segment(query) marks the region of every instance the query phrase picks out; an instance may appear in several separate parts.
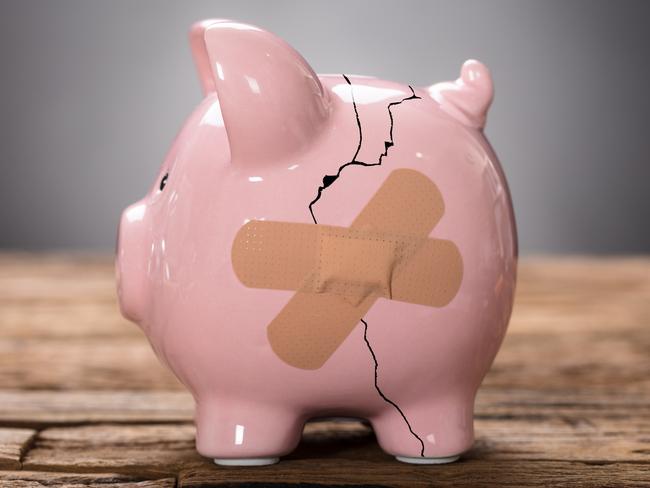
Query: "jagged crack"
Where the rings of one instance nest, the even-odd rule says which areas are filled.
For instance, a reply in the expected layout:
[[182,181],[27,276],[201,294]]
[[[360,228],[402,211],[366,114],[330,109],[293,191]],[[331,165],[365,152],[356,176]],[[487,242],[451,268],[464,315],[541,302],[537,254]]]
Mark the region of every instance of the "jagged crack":
[[[333,175],[325,175],[315,197],[309,204],[309,210],[314,223],[318,223],[312,208],[320,199],[323,191],[334,183],[340,176],[342,172],[346,167],[354,165],[370,167],[371,166],[380,166],[387,155],[390,148],[394,146],[393,132],[394,122],[392,108],[406,101],[421,98],[415,94],[413,88],[409,85],[411,95],[400,100],[388,104],[387,108],[390,120],[389,140],[384,142],[384,150],[379,156],[376,162],[372,163],[363,162],[357,159],[362,146],[363,138],[363,134],[362,127],[351,82],[344,73],[342,76],[350,87],[351,93],[351,98],[359,134],[358,144],[352,159],[339,167],[337,173]],[[378,373],[379,365],[376,356],[367,336],[368,328],[367,322],[363,319],[360,320],[364,325],[364,340],[371,354],[374,364],[374,386],[381,398],[395,408],[404,420],[410,432],[419,442],[421,446],[421,457],[424,457],[424,444],[422,440],[414,431],[404,413],[398,405],[387,397],[380,388],[378,382]]]
[[367,322],[363,319],[361,321],[364,325],[364,340],[371,354],[374,364],[374,384],[377,391],[384,401],[385,401],[395,408],[404,420],[411,434],[419,441],[421,448],[420,456],[424,458],[424,445],[423,441],[414,431],[403,411],[401,409],[395,402],[391,400],[383,393],[378,384],[378,371],[379,365],[376,356],[367,336],[368,328]]
[[355,165],[368,167],[373,166],[380,166],[387,155],[390,148],[394,146],[393,132],[394,122],[392,108],[406,101],[421,98],[415,94],[413,88],[409,85],[411,95],[400,100],[388,104],[387,108],[390,120],[389,140],[384,142],[385,149],[379,156],[376,162],[369,163],[357,160],[363,141],[363,134],[362,127],[356,102],[352,88],[352,84],[346,74],[342,75],[346,82],[351,88],[351,98],[359,134],[358,143],[356,150],[352,159],[339,167],[336,174],[332,175],[325,175],[322,181],[322,185],[318,188],[316,197],[309,203],[309,209],[313,222],[318,223],[313,210],[313,206],[320,200],[323,191],[334,183],[340,176],[342,172],[346,167]]

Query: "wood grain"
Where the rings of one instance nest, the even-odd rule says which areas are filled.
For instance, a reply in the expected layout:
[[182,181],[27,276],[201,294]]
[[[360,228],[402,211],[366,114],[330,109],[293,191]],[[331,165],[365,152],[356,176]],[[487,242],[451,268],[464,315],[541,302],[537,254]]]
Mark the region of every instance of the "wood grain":
[[222,468],[201,457],[194,451],[193,399],[158,362],[141,331],[118,316],[111,259],[101,256],[0,254],[0,486],[24,487],[67,486],[201,487],[206,486],[574,486],[650,486],[650,258],[578,258],[530,259],[522,261],[515,308],[507,338],[479,393],[476,405],[476,444],[457,464],[421,468],[398,463],[379,449],[372,432],[364,423],[319,421],[307,425],[300,447],[278,465],[262,468]]
[[173,488],[176,484],[175,478],[169,478],[153,480],[146,480],[140,477],[108,473],[95,473],[91,474],[19,471],[0,471],[0,488],[41,488],[46,487],[65,488]]
[[154,423],[191,422],[193,418],[194,402],[190,394],[184,391],[87,390],[72,391],[27,390],[0,390],[0,425],[40,428],[47,426],[107,423]]
[[37,432],[30,429],[0,428],[0,469],[16,469],[21,467],[21,457],[28,447]]
[[173,475],[182,467],[205,462],[194,450],[194,426],[189,423],[179,425],[101,425],[44,429],[39,435],[33,447],[24,458],[23,465],[24,469],[66,471],[70,465],[80,472],[116,472],[152,476]]
[[383,487],[451,487],[466,486],[476,488],[511,487],[574,487],[583,488],[620,487],[625,486],[642,488],[650,486],[650,469],[647,465],[619,464],[596,465],[555,461],[542,462],[534,461],[462,461],[449,465],[430,467],[417,467],[394,463],[390,461],[376,462],[354,459],[349,459],[325,465],[315,469],[313,460],[305,460],[286,466],[274,466],[251,470],[232,470],[199,469],[182,472],[179,478],[179,486],[185,488],[212,487],[291,487],[358,486],[378,488]]

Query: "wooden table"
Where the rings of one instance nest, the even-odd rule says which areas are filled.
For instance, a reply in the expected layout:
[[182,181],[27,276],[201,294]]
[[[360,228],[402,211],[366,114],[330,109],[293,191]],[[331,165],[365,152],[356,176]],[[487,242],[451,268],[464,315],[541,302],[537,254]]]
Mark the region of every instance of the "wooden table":
[[396,486],[650,486],[650,258],[604,259],[571,258],[523,260],[516,305],[506,341],[477,398],[475,447],[454,465],[418,467],[399,463],[379,450],[372,432],[361,423],[308,423],[299,449],[276,466],[257,468],[220,468],[195,453],[191,398],[159,364],[139,329],[120,318],[116,307],[111,258],[0,253],[0,486],[23,487],[61,486],[78,487],[318,486],[331,485]]

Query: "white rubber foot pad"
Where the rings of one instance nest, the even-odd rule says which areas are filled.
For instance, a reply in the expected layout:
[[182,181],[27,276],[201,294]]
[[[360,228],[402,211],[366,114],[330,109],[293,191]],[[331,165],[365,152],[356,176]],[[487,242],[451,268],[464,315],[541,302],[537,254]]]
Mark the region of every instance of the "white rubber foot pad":
[[275,464],[279,461],[279,457],[271,457],[269,458],[253,458],[231,459],[214,459],[214,463],[218,465],[225,466],[263,466]]
[[418,457],[396,456],[396,459],[401,462],[411,464],[427,465],[440,464],[445,464],[454,462],[458,460],[460,456],[456,454],[455,456],[432,458],[422,457]]

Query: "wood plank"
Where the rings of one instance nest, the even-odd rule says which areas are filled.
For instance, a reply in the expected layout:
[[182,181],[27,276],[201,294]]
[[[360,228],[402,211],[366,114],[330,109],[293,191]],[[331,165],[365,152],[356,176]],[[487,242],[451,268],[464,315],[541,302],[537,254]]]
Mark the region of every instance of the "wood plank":
[[140,390],[181,390],[182,386],[172,374],[161,365],[144,337],[134,339],[122,338],[98,339],[40,339],[28,340],[18,339],[0,340],[0,383],[5,389],[102,390],[127,389]]
[[600,417],[608,419],[639,419],[645,422],[650,422],[650,396],[644,391],[636,393],[582,392],[574,390],[533,390],[484,387],[479,390],[476,401],[475,415],[480,418],[491,419],[528,418],[532,421],[545,418],[565,418],[575,422],[587,421],[592,417]]
[[505,422],[500,420],[492,421],[477,419],[475,423],[477,438],[473,449],[465,455],[465,459],[494,460],[562,460],[599,463],[616,462],[639,462],[650,463],[650,423],[646,422],[615,421],[593,418],[586,422],[575,423],[572,419],[563,418],[543,420],[532,422],[527,418]]
[[63,488],[104,488],[108,487],[113,488],[173,488],[176,486],[174,477],[163,480],[150,480],[139,482],[132,482],[104,484],[98,484],[94,483],[86,484],[44,484],[38,481],[13,480],[7,481],[0,481],[0,488],[42,488],[51,486]]
[[251,487],[255,486],[274,487],[289,487],[362,486],[367,488],[396,487],[459,487],[464,486],[476,488],[509,487],[535,487],[544,488],[559,486],[568,486],[580,488],[625,487],[641,488],[650,486],[650,467],[646,465],[616,463],[601,465],[555,461],[530,461],[520,462],[467,460],[448,465],[430,466],[409,466],[399,463],[381,463],[359,459],[338,460],[334,463],[317,465],[311,460],[294,461],[291,465],[278,465],[254,469],[224,468],[209,466],[182,471],[179,480],[179,488],[218,487]]
[[203,459],[196,453],[194,443],[194,426],[185,424],[166,425],[101,425],[45,429],[39,434],[33,447],[26,455],[23,462],[24,469],[39,471],[112,472],[154,477],[176,474],[181,468],[203,463]]
[[0,469],[19,469],[21,466],[21,459],[23,455],[36,433],[34,430],[28,429],[4,428],[0,428]]
[[0,303],[4,305],[15,303],[32,306],[39,303],[108,304],[114,304],[116,299],[115,280],[112,259],[107,256],[79,256],[59,254],[8,254],[3,252],[0,256]]
[[146,480],[141,477],[110,473],[67,473],[45,472],[15,471],[0,471],[0,487],[23,488],[40,488],[44,487],[67,488],[174,488],[176,484],[175,478],[168,478],[152,480]]
[[3,338],[36,340],[46,338],[67,339],[71,338],[142,337],[138,328],[121,317],[118,311],[115,281],[112,259],[108,256],[53,254],[4,253],[0,255],[0,328]]
[[11,488],[43,488],[47,486],[52,486],[62,488],[148,488],[174,488],[176,485],[176,480],[173,478],[168,478],[163,480],[151,480],[134,482],[118,483],[112,483],[109,485],[101,483],[93,483],[89,484],[81,483],[67,483],[63,485],[51,484],[45,485],[38,481],[11,480]]
[[503,346],[483,383],[487,387],[580,391],[587,392],[650,392],[650,329],[634,329],[623,333],[616,329],[592,332],[568,329],[561,332],[519,332],[514,330],[506,336]]
[[575,331],[609,331],[616,330],[623,333],[631,329],[646,328],[650,322],[650,258],[595,258],[591,259],[569,258],[524,259],[520,263],[515,307],[511,323],[517,331],[539,331],[563,333],[568,329]]
[[74,391],[30,391],[14,390],[4,391],[0,390],[0,425],[17,426],[24,426],[36,428],[60,424],[65,425],[103,423],[146,423],[191,422],[193,418],[194,402],[190,394],[184,391],[135,391],[131,390],[99,391],[86,390]]

